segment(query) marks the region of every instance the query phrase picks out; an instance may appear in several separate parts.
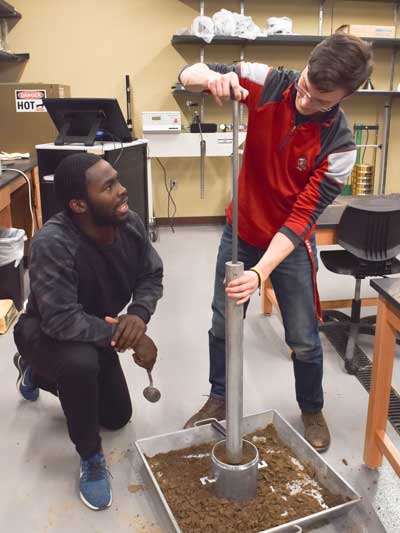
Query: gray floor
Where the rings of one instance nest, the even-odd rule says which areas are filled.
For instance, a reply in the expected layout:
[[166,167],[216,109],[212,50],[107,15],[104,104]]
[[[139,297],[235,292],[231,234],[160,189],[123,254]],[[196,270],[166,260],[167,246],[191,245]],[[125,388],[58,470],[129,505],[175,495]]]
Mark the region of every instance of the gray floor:
[[[159,360],[154,372],[155,384],[162,390],[162,400],[157,404],[147,404],[141,393],[146,384],[146,373],[134,364],[128,354],[120,355],[134,403],[134,419],[122,431],[103,433],[103,445],[113,477],[114,502],[110,510],[96,513],[84,507],[78,499],[77,484],[79,465],[78,457],[69,441],[62,412],[56,399],[42,392],[38,402],[31,404],[20,399],[15,389],[16,373],[11,361],[15,348],[10,332],[0,338],[0,375],[3,385],[0,390],[1,437],[0,442],[1,500],[0,531],[16,531],[20,533],[78,532],[83,533],[130,532],[157,533],[165,531],[149,492],[137,470],[138,462],[133,445],[136,439],[180,429],[188,417],[203,403],[208,391],[208,365],[207,332],[209,325],[214,263],[221,227],[177,227],[175,235],[168,229],[162,229],[156,246],[165,262],[165,293],[148,331],[159,345]],[[333,438],[332,446],[325,456],[330,465],[373,505],[389,533],[400,532],[400,482],[386,462],[379,471],[370,471],[363,466],[362,457],[368,395],[356,379],[344,373],[342,362],[327,340],[323,338],[325,354],[325,384],[326,402],[325,413],[331,427]],[[260,300],[258,296],[252,299],[245,325],[245,415],[274,408],[298,430],[302,429],[295,400],[292,367],[283,338],[282,326],[277,316],[267,317],[260,314]],[[351,297],[353,286],[351,281],[328,273],[320,268],[319,281],[321,298]],[[371,355],[372,341],[365,336],[362,341],[364,349]],[[400,385],[399,351],[396,356],[396,386]],[[391,436],[399,447],[400,438],[389,428]],[[356,529],[374,533],[378,529]],[[364,294],[374,294],[366,286]],[[131,492],[136,484],[140,490]]]

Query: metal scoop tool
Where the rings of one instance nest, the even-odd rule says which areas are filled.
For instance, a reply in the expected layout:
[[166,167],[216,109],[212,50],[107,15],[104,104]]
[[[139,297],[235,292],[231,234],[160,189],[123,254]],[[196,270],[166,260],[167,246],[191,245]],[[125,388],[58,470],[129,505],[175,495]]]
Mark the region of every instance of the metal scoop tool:
[[155,386],[154,388],[153,382],[152,375],[150,370],[146,370],[149,378],[150,385],[146,387],[143,391],[144,396],[149,402],[154,403],[158,402],[161,396],[161,392]]

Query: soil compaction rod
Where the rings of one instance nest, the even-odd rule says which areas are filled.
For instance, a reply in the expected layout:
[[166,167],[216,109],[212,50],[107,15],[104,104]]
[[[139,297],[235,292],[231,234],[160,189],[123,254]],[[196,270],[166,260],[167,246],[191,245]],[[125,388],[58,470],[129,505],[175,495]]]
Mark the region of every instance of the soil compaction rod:
[[[243,409],[243,305],[237,305],[235,300],[225,296],[226,323],[226,382],[227,386],[226,399],[226,421],[227,425],[226,438],[226,454],[229,464],[237,464],[241,462],[243,454],[242,427]],[[232,239],[232,261],[226,263],[226,284],[242,275],[244,268],[243,263],[238,261],[238,190],[239,156],[238,134],[239,130],[239,102],[233,99],[233,142],[232,165],[232,190],[233,212]]]

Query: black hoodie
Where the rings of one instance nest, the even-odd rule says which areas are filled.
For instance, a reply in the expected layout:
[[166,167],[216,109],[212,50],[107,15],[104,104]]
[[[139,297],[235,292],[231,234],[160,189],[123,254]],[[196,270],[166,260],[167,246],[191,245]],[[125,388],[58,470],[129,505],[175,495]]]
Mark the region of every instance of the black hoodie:
[[139,216],[130,210],[127,220],[117,228],[113,244],[100,245],[81,232],[65,210],[52,217],[35,236],[32,241],[30,253],[30,293],[26,313],[40,318],[42,331],[49,336],[60,341],[76,341],[94,343],[100,346],[110,346],[114,327],[103,320],[105,316],[116,317],[132,299],[126,313],[138,315],[146,324],[155,310],[157,302],[162,296],[163,265],[159,256],[148,239],[145,228]]

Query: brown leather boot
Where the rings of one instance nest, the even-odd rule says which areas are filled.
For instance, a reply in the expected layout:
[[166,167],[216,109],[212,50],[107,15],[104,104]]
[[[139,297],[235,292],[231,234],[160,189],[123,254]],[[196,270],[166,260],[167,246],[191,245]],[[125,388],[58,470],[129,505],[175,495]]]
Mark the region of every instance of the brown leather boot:
[[195,422],[206,419],[211,418],[215,418],[218,420],[225,420],[225,400],[216,398],[210,396],[202,408],[189,419],[184,426],[184,429],[194,427]]
[[302,418],[304,426],[304,437],[319,453],[326,451],[330,444],[330,433],[327,424],[321,411],[316,413],[312,413],[302,412]]

